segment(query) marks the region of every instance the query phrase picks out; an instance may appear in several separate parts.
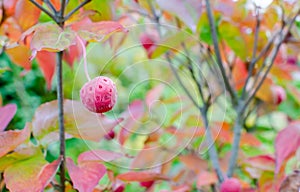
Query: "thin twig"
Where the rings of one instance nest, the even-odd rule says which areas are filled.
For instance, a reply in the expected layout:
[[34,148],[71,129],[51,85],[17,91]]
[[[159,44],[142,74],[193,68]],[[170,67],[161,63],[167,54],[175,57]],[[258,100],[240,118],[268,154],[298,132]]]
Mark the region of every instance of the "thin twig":
[[260,28],[260,17],[259,10],[257,6],[255,6],[256,14],[256,20],[255,33],[253,49],[252,57],[249,68],[248,75],[245,82],[242,92],[242,99],[244,99],[246,95],[246,89],[249,81],[252,76],[252,75],[256,62],[251,62],[255,59],[258,45],[259,32]]
[[283,42],[287,36],[293,25],[297,17],[300,13],[300,9],[297,14],[294,16],[289,24],[285,33],[284,35],[283,33],[284,31],[281,32],[279,41],[273,51],[271,56],[269,57],[271,58],[270,63],[260,82],[258,84],[255,89],[251,95],[247,100],[245,104],[245,108],[246,107],[256,94],[262,85],[267,76],[273,65],[280,48]]
[[242,116],[246,108],[254,97],[257,92],[262,85],[273,64],[274,64],[274,61],[283,42],[289,32],[295,21],[297,16],[300,14],[300,9],[298,12],[293,18],[289,24],[285,33],[282,29],[279,35],[279,40],[271,54],[270,59],[271,57],[270,63],[261,80],[258,85],[255,89],[253,93],[248,98],[244,104],[241,100],[236,110],[237,112],[237,118],[235,122],[234,129],[234,140],[232,146],[231,154],[228,167],[227,176],[230,177],[232,176],[235,168],[238,155],[239,146],[241,134],[242,126],[241,128],[242,122]]
[[51,18],[56,22],[57,22],[57,20],[55,16],[56,15],[54,15],[46,9],[41,5],[35,1],[33,0],[28,0],[32,3],[37,7]]
[[54,14],[55,15],[58,13],[54,6],[53,5],[49,0],[43,0],[44,4],[45,2],[46,4],[47,5],[50,10],[51,8],[51,10]]
[[225,86],[231,97],[234,104],[238,104],[237,103],[238,98],[236,93],[232,86],[230,84],[227,77],[226,72],[223,65],[219,47],[218,43],[218,39],[217,34],[216,27],[213,16],[212,11],[210,6],[210,2],[209,0],[205,0],[206,4],[207,15],[209,20],[210,28],[212,36],[215,53],[216,55],[217,63],[221,72],[222,76]]
[[82,2],[76,7],[71,11],[64,17],[64,21],[68,20],[73,14],[88,3],[92,1],[93,0],[86,0]]

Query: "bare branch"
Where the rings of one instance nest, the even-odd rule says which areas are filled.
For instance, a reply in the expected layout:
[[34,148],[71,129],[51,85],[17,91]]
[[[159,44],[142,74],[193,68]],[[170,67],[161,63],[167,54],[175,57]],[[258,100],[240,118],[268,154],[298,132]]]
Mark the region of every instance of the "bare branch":
[[51,10],[54,14],[55,15],[58,13],[52,3],[48,0],[43,0],[43,2],[47,5],[50,10],[51,8]]
[[216,27],[213,16],[212,11],[210,6],[210,2],[209,0],[205,0],[206,4],[207,15],[209,20],[210,26],[214,47],[215,52],[217,60],[217,63],[220,69],[226,89],[228,90],[234,104],[237,104],[238,98],[236,93],[232,86],[230,84],[227,77],[226,72],[223,65],[221,57],[220,50],[218,43],[217,33],[216,31]]
[[255,6],[256,12],[256,20],[255,33],[253,49],[252,57],[249,68],[248,75],[245,82],[242,92],[242,99],[244,99],[246,95],[246,89],[249,81],[252,76],[252,75],[256,62],[253,62],[256,56],[257,49],[258,43],[259,34],[260,26],[260,17],[259,10],[257,6]]
[[285,32],[284,31],[284,25],[282,28],[280,32],[279,33],[279,40],[276,45],[271,54],[270,59],[271,57],[270,63],[261,80],[258,85],[255,89],[253,93],[248,98],[245,103],[241,102],[239,104],[236,110],[237,112],[237,118],[235,122],[234,129],[234,140],[232,146],[231,156],[229,161],[229,165],[227,173],[227,176],[230,177],[232,176],[235,168],[238,155],[239,146],[241,134],[242,126],[242,121],[243,121],[242,117],[244,112],[246,108],[254,97],[257,92],[262,85],[273,64],[275,59],[282,44],[284,40],[288,34],[295,21],[297,16],[300,14],[300,9],[297,14],[293,17],[287,28]]
[[33,0],[28,0],[32,3],[37,7],[51,18],[56,22],[57,22],[57,20],[55,16],[56,15],[54,15],[46,9],[41,5],[35,1]]

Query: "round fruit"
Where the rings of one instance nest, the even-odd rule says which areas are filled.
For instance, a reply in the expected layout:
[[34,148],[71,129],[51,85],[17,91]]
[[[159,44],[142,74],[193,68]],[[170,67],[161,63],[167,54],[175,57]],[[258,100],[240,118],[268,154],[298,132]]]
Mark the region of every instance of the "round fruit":
[[115,104],[116,102],[117,94],[116,87],[114,83],[110,78],[102,76],[99,76],[88,82],[82,87],[80,91],[80,95],[81,101],[83,104],[89,111],[97,113],[103,113],[111,110]]
[[241,184],[240,183],[238,179],[234,178],[230,178],[228,179],[227,179],[222,183],[220,188],[220,192],[241,192],[242,190]]
[[271,90],[273,94],[273,99],[275,104],[279,105],[281,103],[285,100],[286,100],[286,93],[283,87],[275,85],[271,87]]
[[112,130],[108,132],[104,137],[106,140],[110,140],[114,139],[115,135],[115,132]]

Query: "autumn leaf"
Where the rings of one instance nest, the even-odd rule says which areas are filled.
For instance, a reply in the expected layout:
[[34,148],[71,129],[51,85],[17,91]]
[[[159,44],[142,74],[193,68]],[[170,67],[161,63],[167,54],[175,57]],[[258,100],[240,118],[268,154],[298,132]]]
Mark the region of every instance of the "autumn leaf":
[[131,182],[133,181],[144,182],[156,180],[166,180],[170,179],[166,176],[161,174],[148,171],[142,171],[140,172],[129,172],[121,174],[118,175],[117,178],[123,181]]
[[123,114],[121,115],[124,119],[124,120],[121,124],[122,128],[120,132],[119,138],[119,142],[122,144],[124,144],[126,140],[130,135],[131,134],[131,130],[133,130],[138,126],[139,122],[139,121],[144,115],[145,111],[143,102],[140,100],[135,100],[129,105],[127,111],[123,112]]
[[[111,119],[107,118],[104,114],[97,114],[90,112],[78,101],[64,100],[65,124],[65,128],[68,139],[72,136],[77,138],[89,140],[97,142],[108,132],[116,126],[123,119]],[[57,100],[42,104],[36,111],[32,122],[33,126],[33,135],[44,147],[53,142],[58,141],[58,117]]]
[[146,104],[149,109],[150,109],[153,104],[158,101],[163,91],[165,86],[163,85],[165,84],[160,84],[158,85],[149,91],[146,96]]
[[31,66],[31,61],[30,63],[29,57],[31,56],[31,52],[29,48],[26,46],[24,45],[20,45],[13,48],[8,49],[7,48],[5,52],[6,52],[13,63],[22,67],[27,70],[30,70]]
[[99,22],[78,22],[72,25],[71,26],[72,29],[77,32],[78,36],[87,41],[100,41],[105,40],[111,35],[116,32],[127,32],[127,29],[117,22],[111,21],[103,21]]
[[7,126],[11,120],[14,116],[17,110],[17,106],[14,104],[8,104],[2,107],[0,107],[0,115],[1,113],[0,120],[0,132],[4,131],[4,130]]
[[247,49],[245,41],[241,34],[240,29],[239,27],[230,22],[226,21],[222,21],[219,25],[219,31],[220,35],[225,41],[228,45],[235,53],[238,56],[243,60],[245,60],[247,56]]
[[56,58],[56,54],[52,52],[44,51],[39,51],[36,56],[36,58],[41,69],[45,78],[47,85],[48,90],[50,90],[51,89],[52,79],[54,75],[55,71]]
[[107,162],[112,161],[116,159],[121,158],[123,155],[121,153],[117,153],[112,151],[98,150],[91,150],[93,151],[88,151],[83,153],[79,155],[78,160],[79,163],[86,161],[96,161],[100,162],[102,161]]
[[215,173],[213,172],[203,171],[199,173],[197,179],[197,188],[200,188],[207,185],[211,185],[217,183],[218,181],[218,179]]
[[196,30],[196,25],[200,16],[202,12],[202,0],[187,0],[183,1],[181,0],[170,0],[166,1],[164,0],[156,0],[156,1],[161,8],[176,15],[176,16],[184,22],[194,31]]
[[188,154],[190,155],[183,155],[179,156],[180,161],[189,169],[197,173],[199,173],[204,170],[208,168],[208,165],[206,161],[202,159],[200,159],[197,155],[193,154]]
[[21,40],[23,40],[27,37],[32,34],[32,38],[31,40],[30,47],[32,51],[32,54],[31,59],[33,59],[38,51],[45,50],[55,52],[62,51],[69,47],[69,46],[74,44],[76,36],[74,31],[73,31],[68,28],[63,29],[58,26],[57,24],[48,23],[45,23],[41,24],[37,24],[30,28],[22,34]]
[[[27,30],[29,28],[38,22],[39,17],[41,12],[41,10],[29,1],[27,0],[18,0],[15,6],[15,9],[14,16],[18,22],[23,31]],[[37,4],[42,4],[43,1],[41,0],[35,0]]]
[[26,124],[25,128],[22,130],[11,130],[3,132],[0,132],[0,157],[4,156],[4,155],[13,150],[19,145],[25,141],[25,140],[29,139],[31,126],[30,124]]
[[78,166],[74,164],[73,160],[71,158],[67,158],[66,161],[66,166],[68,170],[68,172],[73,183],[73,187],[76,189],[81,192],[92,192],[98,183],[101,178],[103,177],[106,172],[106,170],[105,166],[97,162],[84,161],[80,162]]
[[7,188],[11,191],[17,192],[38,191],[42,191],[50,182],[53,178],[58,169],[61,161],[60,160],[56,160],[51,163],[47,163],[44,159],[43,154],[40,152],[35,155],[35,156],[19,161],[5,169],[4,174],[4,178]]
[[280,170],[285,161],[296,152],[296,151],[300,146],[300,123],[299,121],[295,121],[291,123],[285,128],[279,132],[275,140],[275,150],[276,164],[276,168],[275,173],[279,173]]

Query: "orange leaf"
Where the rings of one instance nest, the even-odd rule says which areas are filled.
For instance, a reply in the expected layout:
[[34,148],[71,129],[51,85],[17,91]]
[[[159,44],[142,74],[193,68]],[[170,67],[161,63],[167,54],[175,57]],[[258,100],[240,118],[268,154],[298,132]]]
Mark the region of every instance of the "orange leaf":
[[31,54],[31,52],[29,48],[23,45],[22,45],[9,49],[7,49],[6,52],[13,63],[22,67],[27,70],[30,70],[31,66],[31,63],[29,59]]
[[253,134],[247,133],[242,133],[241,137],[241,141],[240,145],[248,145],[254,147],[258,147],[262,144],[261,143]]
[[196,172],[197,173],[198,173],[208,168],[206,167],[208,166],[206,161],[199,158],[197,155],[193,154],[188,154],[190,155],[183,155],[179,156],[180,161],[184,164],[185,164],[185,166],[191,170]]
[[[16,5],[15,10],[14,16],[17,20],[23,31],[26,30],[38,22],[39,17],[41,12],[41,10],[28,0],[18,0]],[[35,0],[37,3],[42,4],[42,0]]]
[[129,172],[121,174],[118,175],[117,178],[123,181],[131,182],[133,181],[144,182],[156,180],[168,180],[168,177],[158,173],[155,173],[147,171],[143,171],[141,172]]

